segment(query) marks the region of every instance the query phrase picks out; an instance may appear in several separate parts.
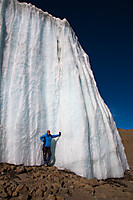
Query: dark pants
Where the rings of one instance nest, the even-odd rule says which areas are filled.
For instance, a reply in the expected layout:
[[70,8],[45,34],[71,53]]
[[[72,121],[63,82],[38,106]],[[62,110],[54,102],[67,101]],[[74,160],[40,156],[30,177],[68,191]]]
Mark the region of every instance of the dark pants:
[[44,164],[48,164],[49,161],[51,157],[51,151],[50,147],[44,147],[43,152],[43,154]]

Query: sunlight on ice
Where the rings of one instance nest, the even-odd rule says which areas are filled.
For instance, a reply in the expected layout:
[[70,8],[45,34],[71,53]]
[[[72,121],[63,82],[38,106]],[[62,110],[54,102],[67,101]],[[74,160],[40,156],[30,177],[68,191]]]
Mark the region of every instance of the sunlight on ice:
[[90,65],[88,56],[81,47],[75,34],[66,19],[63,20],[53,17],[49,14],[29,4],[19,2],[15,0],[2,0],[0,3],[0,58],[1,71],[0,78],[1,83],[0,108],[0,162],[29,165],[41,165],[43,162],[40,137],[49,128],[53,134],[61,130],[62,134],[59,140],[54,140],[52,146],[52,157],[51,162],[54,161],[55,166],[61,169],[67,168],[79,175],[89,178],[93,178],[104,179],[110,177],[122,177],[125,170],[129,169],[121,139],[118,133],[115,123],[109,110],[102,99],[98,91]]

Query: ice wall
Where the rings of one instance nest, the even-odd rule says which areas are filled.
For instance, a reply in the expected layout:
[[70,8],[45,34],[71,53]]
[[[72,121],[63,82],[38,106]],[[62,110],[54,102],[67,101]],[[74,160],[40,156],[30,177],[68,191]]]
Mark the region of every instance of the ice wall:
[[0,162],[4,162],[28,165],[39,165],[43,163],[40,136],[45,133],[48,128],[54,133],[60,131],[62,132],[62,136],[52,143],[53,156],[51,160],[57,167],[69,169],[77,174],[90,178],[96,177],[100,179],[110,177],[122,177],[124,172],[128,166],[123,146],[114,121],[108,108],[103,101],[98,91],[90,65],[88,55],[84,52],[77,39],[74,32],[67,21],[56,18],[47,13],[40,10],[29,4],[19,2],[15,0],[0,0],[0,70],[0,128]]

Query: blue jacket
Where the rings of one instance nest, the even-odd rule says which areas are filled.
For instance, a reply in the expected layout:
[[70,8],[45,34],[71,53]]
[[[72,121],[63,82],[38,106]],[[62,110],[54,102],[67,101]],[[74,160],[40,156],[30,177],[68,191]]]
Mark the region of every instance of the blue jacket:
[[40,138],[43,143],[44,139],[44,136],[46,138],[46,142],[45,147],[50,147],[51,146],[51,142],[52,138],[54,138],[60,136],[59,134],[55,135],[50,135],[52,134],[48,135],[46,132],[46,134],[41,136]]

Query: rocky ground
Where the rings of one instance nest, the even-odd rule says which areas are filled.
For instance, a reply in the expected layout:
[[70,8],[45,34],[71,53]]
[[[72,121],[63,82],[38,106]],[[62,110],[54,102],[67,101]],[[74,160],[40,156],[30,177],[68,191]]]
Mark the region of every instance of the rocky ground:
[[117,200],[133,200],[133,162],[132,158],[133,144],[133,132],[128,134],[123,133],[120,128],[120,133],[124,143],[128,157],[129,164],[131,168],[130,171],[126,171],[124,178],[118,179],[96,180],[98,179],[87,179],[79,176],[67,170],[59,170],[55,167],[48,167],[40,166],[28,167],[11,165],[4,163],[0,163],[0,199],[10,199],[15,200],[19,199],[26,200],[40,200],[44,199],[49,200],[105,200],[103,199],[112,200],[110,199]]

